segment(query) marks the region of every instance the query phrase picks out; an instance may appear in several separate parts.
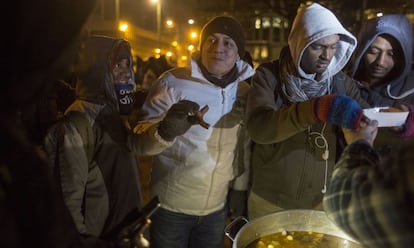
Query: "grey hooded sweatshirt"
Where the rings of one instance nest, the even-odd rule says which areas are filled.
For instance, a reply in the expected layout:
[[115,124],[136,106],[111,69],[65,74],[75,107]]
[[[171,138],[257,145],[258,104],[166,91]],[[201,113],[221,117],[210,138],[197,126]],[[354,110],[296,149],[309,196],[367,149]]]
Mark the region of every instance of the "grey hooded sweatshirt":
[[393,106],[400,103],[414,103],[414,72],[412,68],[413,58],[413,49],[414,43],[412,26],[408,19],[403,15],[386,15],[384,16],[368,20],[359,33],[358,40],[359,44],[355,52],[351,67],[351,76],[357,80],[361,79],[358,75],[363,68],[362,58],[376,38],[381,35],[389,35],[395,38],[400,47],[402,52],[401,57],[396,59],[398,65],[391,73],[392,75],[385,84],[374,87],[367,87],[362,84],[358,84],[361,90],[361,96],[371,105],[376,107],[389,106]]
[[[414,42],[412,26],[409,20],[403,15],[384,15],[384,16],[368,20],[359,32],[359,44],[353,57],[351,67],[351,76],[357,80],[357,85],[361,91],[361,97],[365,99],[372,107],[378,107],[397,106],[401,104],[414,105],[414,70],[412,69],[413,57],[413,48]],[[363,63],[363,56],[376,38],[381,35],[389,35],[395,38],[401,49],[400,57],[396,58],[396,62],[397,66],[389,73],[392,74],[384,84],[372,87],[365,84],[361,81],[364,68]],[[391,131],[387,128],[380,128],[374,144],[376,149],[384,156],[392,152],[394,145],[403,142],[398,133]]]
[[[295,19],[288,41],[289,47],[282,50],[279,60],[264,64],[258,67],[252,81],[253,85],[248,97],[247,108],[247,130],[255,143],[252,156],[252,192],[276,206],[284,209],[303,208],[313,208],[321,203],[323,195],[321,191],[325,187],[335,161],[336,137],[333,128],[330,124],[318,122],[313,115],[311,99],[331,93],[341,93],[350,96],[362,105],[368,106],[360,97],[358,90],[351,78],[340,71],[348,61],[356,46],[356,38],[342,26],[332,12],[318,4],[313,4],[309,6],[301,6]],[[319,81],[314,80],[315,75],[305,73],[299,65],[304,51],[310,44],[319,39],[334,34],[340,35],[336,53]],[[321,157],[327,150],[330,155],[326,161]]]

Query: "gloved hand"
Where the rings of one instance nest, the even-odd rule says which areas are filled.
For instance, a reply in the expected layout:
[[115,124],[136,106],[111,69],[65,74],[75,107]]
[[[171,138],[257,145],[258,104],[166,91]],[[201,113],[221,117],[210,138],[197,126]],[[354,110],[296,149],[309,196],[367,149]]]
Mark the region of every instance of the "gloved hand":
[[163,120],[160,123],[158,127],[158,133],[164,140],[168,141],[172,141],[176,137],[182,135],[195,123],[189,118],[189,114],[196,113],[199,109],[199,105],[194,102],[186,100],[181,100],[171,106]]
[[396,133],[402,138],[408,138],[414,135],[414,105],[405,104],[401,106],[402,110],[409,111],[407,118],[403,126],[402,125],[402,130]]
[[237,217],[242,216],[246,216],[247,214],[247,191],[242,191],[238,190],[230,189],[228,193],[228,215],[231,220],[235,219]]
[[362,118],[363,112],[361,108],[357,102],[348,96],[342,95],[331,94],[312,99],[312,107],[314,115],[318,120],[341,126],[350,129],[354,129],[358,128]]

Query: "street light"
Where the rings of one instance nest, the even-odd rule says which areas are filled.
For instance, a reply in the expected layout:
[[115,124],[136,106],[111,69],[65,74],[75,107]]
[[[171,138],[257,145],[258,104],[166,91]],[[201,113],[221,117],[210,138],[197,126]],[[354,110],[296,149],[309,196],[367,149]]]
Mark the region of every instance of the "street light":
[[119,22],[118,29],[118,30],[124,33],[127,31],[129,26],[128,27],[128,23],[124,22],[120,23]]
[[157,44],[158,48],[160,48],[161,32],[161,0],[151,0],[152,3],[156,3],[157,4],[156,9],[157,13]]
[[120,0],[115,0],[115,19],[117,23],[118,23],[120,15]]

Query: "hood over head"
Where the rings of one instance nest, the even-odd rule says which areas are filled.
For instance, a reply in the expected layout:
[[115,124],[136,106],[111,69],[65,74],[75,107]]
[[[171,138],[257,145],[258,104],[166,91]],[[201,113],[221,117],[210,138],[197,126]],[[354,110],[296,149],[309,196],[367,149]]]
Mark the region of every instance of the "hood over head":
[[[401,68],[396,68],[401,72],[395,74],[396,76],[390,80],[391,92],[396,95],[397,94],[400,89],[400,85],[397,86],[398,83],[402,83],[402,78],[407,76],[411,70],[413,58],[413,49],[414,43],[412,26],[409,20],[403,15],[393,14],[391,15],[386,15],[368,20],[361,29],[358,36],[359,44],[354,55],[351,71],[351,75],[353,78],[356,74],[358,69],[361,64],[362,58],[365,53],[377,37],[381,35],[390,35],[396,39],[402,50],[402,58],[398,58],[401,62]],[[393,92],[393,88],[394,88],[397,92]]]
[[79,80],[76,86],[76,98],[82,100],[99,104],[109,104],[117,107],[117,98],[114,83],[115,83],[112,74],[112,70],[119,59],[126,58],[130,61],[129,65],[131,73],[131,79],[127,82],[135,87],[131,49],[129,42],[123,39],[96,35],[88,38],[84,44],[80,54],[79,62],[75,70]]
[[2,31],[8,35],[2,38],[2,47],[6,48],[1,56],[2,64],[5,74],[0,90],[2,94],[0,106],[2,113],[12,113],[22,109],[38,100],[43,93],[45,88],[60,78],[64,78],[69,71],[71,65],[76,59],[83,27],[95,6],[95,0],[45,0],[35,1],[15,0],[8,3],[7,11],[2,14],[6,21],[2,21]]
[[329,75],[333,75],[342,70],[349,60],[357,44],[356,38],[344,28],[335,15],[328,9],[316,3],[309,5],[301,4],[292,25],[291,31],[288,38],[288,43],[292,59],[295,66],[301,76],[306,78],[307,76],[305,72],[300,68],[300,63],[304,50],[312,43],[320,39],[330,35],[336,34],[340,34],[340,40],[338,43],[336,54],[332,59],[326,71],[322,75],[322,79],[326,78]]

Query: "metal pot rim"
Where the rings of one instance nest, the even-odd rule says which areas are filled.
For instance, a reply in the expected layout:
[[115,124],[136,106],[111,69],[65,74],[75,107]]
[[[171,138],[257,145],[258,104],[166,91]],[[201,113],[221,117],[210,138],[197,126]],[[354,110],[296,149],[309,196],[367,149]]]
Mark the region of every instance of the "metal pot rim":
[[255,240],[266,235],[284,231],[309,231],[318,232],[334,236],[354,242],[358,244],[360,243],[358,242],[344,232],[332,222],[329,219],[324,211],[316,210],[308,210],[296,209],[283,211],[270,214],[251,220],[238,231],[233,242],[232,248],[243,248]]

